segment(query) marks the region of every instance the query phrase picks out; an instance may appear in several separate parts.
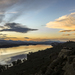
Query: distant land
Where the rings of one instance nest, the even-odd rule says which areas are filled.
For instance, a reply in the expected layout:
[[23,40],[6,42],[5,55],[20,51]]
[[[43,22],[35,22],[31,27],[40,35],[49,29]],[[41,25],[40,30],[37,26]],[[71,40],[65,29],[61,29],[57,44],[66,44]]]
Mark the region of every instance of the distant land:
[[28,45],[39,45],[37,44],[41,45],[39,44],[44,45],[52,45],[52,46],[56,45],[60,43],[64,43],[65,42],[55,41],[38,41],[40,42],[36,41],[18,41],[6,40],[0,40],[0,48],[15,47],[15,46]]

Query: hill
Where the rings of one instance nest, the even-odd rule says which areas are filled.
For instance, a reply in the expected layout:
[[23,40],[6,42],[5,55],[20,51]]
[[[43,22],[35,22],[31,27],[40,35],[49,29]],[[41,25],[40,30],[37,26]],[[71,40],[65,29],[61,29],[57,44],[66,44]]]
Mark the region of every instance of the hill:
[[39,51],[34,53],[29,53],[27,56],[27,60],[24,60],[23,64],[20,60],[18,60],[16,64],[13,64],[15,65],[11,67],[4,70],[1,70],[1,71],[0,75],[73,75],[75,74],[74,70],[75,72],[75,63],[74,65],[75,61],[75,42],[70,41],[62,44],[59,44],[50,49],[50,48],[47,49],[43,51]]
[[41,45],[39,44],[48,45],[56,45],[60,43],[64,43],[63,42],[57,41],[38,41],[40,42],[36,41],[23,41],[17,40],[19,41],[7,40],[0,40],[0,48],[5,48],[18,46],[25,45],[39,45],[37,44]]

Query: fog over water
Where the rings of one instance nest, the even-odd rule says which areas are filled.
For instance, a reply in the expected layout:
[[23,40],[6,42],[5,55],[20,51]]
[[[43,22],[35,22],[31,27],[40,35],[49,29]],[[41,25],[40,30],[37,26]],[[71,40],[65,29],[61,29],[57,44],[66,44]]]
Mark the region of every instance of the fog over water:
[[30,52],[35,52],[39,50],[43,50],[47,48],[52,48],[52,46],[50,45],[31,45],[27,46],[21,46],[17,47],[5,48],[1,48],[0,51],[0,64],[7,64],[11,63],[11,62],[16,60],[19,59],[27,58],[27,54]]

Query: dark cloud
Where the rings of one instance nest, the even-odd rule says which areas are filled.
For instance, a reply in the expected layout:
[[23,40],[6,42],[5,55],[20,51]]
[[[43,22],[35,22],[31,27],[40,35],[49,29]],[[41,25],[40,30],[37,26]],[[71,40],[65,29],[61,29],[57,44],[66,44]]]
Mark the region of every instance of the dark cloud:
[[58,32],[71,32],[75,31],[75,30],[61,30]]
[[[24,13],[25,14],[26,14],[31,11],[32,12],[38,12],[38,11],[47,7],[51,4],[53,4],[51,3],[57,0],[0,0],[0,22],[7,21],[5,22],[10,22],[15,20]],[[14,11],[19,12],[15,14],[16,13],[13,14],[9,14],[9,16],[8,14],[9,18],[7,17],[6,19],[7,13],[12,12],[16,12]]]
[[1,32],[4,31],[11,31],[23,33],[27,33],[29,31],[34,31],[39,29],[32,29],[22,25],[18,23],[7,23],[2,27],[5,29],[0,30]]
[[20,0],[0,0],[0,23],[3,22],[6,15],[6,13],[10,8],[11,7],[15,4],[18,3],[16,2]]
[[24,37],[25,39],[29,39],[29,37]]

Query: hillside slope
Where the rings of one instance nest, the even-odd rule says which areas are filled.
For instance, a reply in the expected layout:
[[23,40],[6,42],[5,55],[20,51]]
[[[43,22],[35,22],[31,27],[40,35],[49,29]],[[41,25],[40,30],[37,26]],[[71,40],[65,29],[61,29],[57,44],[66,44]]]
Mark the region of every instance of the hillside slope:
[[63,44],[58,44],[60,45],[55,46],[52,48],[51,49],[49,48],[43,51],[39,51],[34,53],[30,53],[27,55],[28,57],[27,61],[25,61],[22,63],[16,64],[16,65],[12,67],[7,69],[8,70],[4,70],[4,71],[0,73],[0,75],[74,75],[75,73],[75,63],[74,65],[75,61],[75,42],[70,42],[72,41],[68,42],[67,42]]

